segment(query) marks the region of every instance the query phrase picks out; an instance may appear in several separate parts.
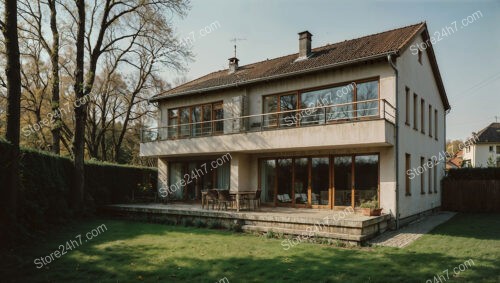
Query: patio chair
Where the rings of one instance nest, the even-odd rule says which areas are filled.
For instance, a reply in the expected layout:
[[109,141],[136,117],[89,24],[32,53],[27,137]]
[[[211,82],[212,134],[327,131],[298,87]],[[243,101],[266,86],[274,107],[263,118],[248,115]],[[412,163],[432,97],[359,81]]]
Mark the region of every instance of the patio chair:
[[253,209],[257,208],[256,207],[260,208],[261,197],[261,193],[262,191],[260,189],[255,192],[255,195],[251,196],[248,200],[249,203],[251,203]]
[[207,194],[205,198],[208,210],[209,208],[210,210],[210,204],[212,204],[212,209],[215,209],[215,205],[217,204],[218,198],[218,194],[217,190],[212,189],[207,191]]
[[223,205],[225,209],[226,211],[229,203],[231,207],[232,206],[233,200],[231,196],[230,195],[229,190],[220,190],[218,193],[217,203],[219,211]]

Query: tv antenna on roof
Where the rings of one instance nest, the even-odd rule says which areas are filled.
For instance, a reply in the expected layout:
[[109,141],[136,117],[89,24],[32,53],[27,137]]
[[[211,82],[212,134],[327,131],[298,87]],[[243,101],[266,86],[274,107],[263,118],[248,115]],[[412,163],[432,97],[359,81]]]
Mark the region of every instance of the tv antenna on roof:
[[245,38],[234,38],[230,39],[231,40],[229,41],[234,43],[234,58],[236,58],[236,53],[237,47],[236,43],[239,41],[243,41],[247,39]]

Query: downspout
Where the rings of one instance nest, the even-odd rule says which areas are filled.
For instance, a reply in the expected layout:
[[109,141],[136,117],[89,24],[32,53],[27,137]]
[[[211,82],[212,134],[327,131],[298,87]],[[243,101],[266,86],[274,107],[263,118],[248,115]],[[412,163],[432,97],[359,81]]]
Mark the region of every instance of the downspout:
[[398,113],[399,111],[398,96],[399,98],[398,91],[399,87],[398,80],[399,82],[398,75],[398,70],[396,66],[392,60],[392,54],[388,54],[387,59],[390,65],[393,69],[395,73],[396,82],[395,101],[396,108],[395,119],[395,164],[396,188],[396,192],[395,190],[396,198],[395,208],[396,222],[396,229],[399,229],[399,217],[400,219],[399,210],[399,132],[399,117]]

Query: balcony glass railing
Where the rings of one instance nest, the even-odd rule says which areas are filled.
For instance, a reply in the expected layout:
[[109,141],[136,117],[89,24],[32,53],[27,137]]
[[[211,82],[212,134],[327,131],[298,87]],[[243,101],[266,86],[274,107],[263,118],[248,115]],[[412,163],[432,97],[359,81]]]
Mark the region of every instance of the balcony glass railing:
[[335,123],[371,120],[384,119],[394,124],[396,115],[396,108],[384,99],[374,99],[342,104],[312,107],[308,108],[269,113],[227,118],[209,121],[190,123],[154,128],[149,128],[141,130],[141,142],[148,142],[220,135],[271,130],[286,129],[298,127],[303,127],[325,125],[329,125]]

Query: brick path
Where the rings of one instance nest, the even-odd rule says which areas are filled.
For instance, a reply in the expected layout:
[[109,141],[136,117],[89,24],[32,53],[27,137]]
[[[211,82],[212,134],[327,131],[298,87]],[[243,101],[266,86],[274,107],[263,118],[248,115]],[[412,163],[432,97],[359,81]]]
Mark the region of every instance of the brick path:
[[375,238],[369,242],[370,244],[384,246],[403,248],[419,238],[433,229],[437,226],[447,221],[457,213],[453,212],[449,212],[443,211],[438,213],[427,216],[426,217],[399,230],[395,231],[389,231]]

